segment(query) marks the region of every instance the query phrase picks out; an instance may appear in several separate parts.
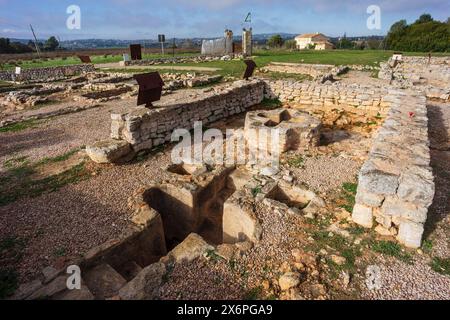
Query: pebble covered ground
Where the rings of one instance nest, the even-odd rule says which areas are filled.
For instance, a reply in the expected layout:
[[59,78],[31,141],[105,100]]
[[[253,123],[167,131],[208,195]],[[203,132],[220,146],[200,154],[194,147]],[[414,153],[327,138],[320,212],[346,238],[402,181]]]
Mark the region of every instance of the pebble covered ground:
[[[77,257],[91,248],[108,240],[121,237],[130,226],[127,200],[133,191],[155,179],[164,179],[167,174],[162,168],[170,163],[170,146],[145,158],[120,166],[88,164],[93,175],[89,179],[34,198],[23,198],[16,202],[0,207],[0,239],[10,236],[17,236],[26,240],[23,257],[17,266],[22,282],[32,280],[45,266],[59,264]],[[262,220],[263,234],[262,241],[234,264],[221,259],[200,259],[188,264],[175,266],[161,290],[162,298],[173,299],[185,298],[200,299],[234,299],[251,298],[259,294],[258,288],[262,286],[266,295],[259,298],[271,298],[271,294],[278,294],[275,282],[287,262],[292,260],[291,249],[302,248],[302,221],[297,218],[257,207],[257,211]],[[1,133],[0,164],[11,157],[28,156],[31,161],[62,154],[108,136],[109,132],[109,112],[124,106],[123,101],[112,101],[99,108],[54,118],[19,132]],[[358,285],[362,289],[357,298],[383,299],[450,299],[450,278],[435,272],[429,267],[430,255],[414,255],[414,263],[410,265],[389,257],[379,255],[373,263],[379,264],[384,280],[382,289],[373,291],[366,288],[362,279]],[[343,183],[354,181],[369,146],[370,139],[356,138],[329,146],[329,150],[304,159],[303,167],[290,169],[294,176],[321,194],[333,193],[340,189]],[[432,256],[449,257],[449,200],[448,202],[450,164],[448,151],[439,149],[432,152],[438,190],[433,210],[439,213],[439,217],[429,229],[427,237],[433,241]],[[436,117],[430,116],[430,122],[440,121],[450,128],[450,105],[446,104],[434,109]],[[442,130],[438,133],[444,136],[438,139],[441,146],[445,135]],[[310,297],[301,295],[296,298]]]

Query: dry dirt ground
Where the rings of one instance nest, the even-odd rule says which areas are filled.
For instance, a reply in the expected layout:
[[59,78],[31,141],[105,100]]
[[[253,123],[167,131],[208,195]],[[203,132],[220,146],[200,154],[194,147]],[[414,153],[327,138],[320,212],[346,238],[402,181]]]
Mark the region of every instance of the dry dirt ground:
[[[425,252],[400,252],[400,258],[374,252],[370,247],[371,241],[387,240],[365,231],[346,221],[348,214],[342,207],[351,205],[352,195],[342,186],[353,184],[370,147],[370,136],[373,128],[327,127],[324,145],[306,156],[292,153],[283,156],[282,161],[299,181],[303,182],[325,199],[328,206],[313,219],[307,219],[257,207],[262,220],[263,234],[261,242],[239,259],[228,261],[212,255],[185,265],[177,265],[170,273],[161,291],[162,298],[223,299],[271,299],[276,298],[315,299],[336,298],[357,299],[361,298],[384,299],[450,299],[450,278],[433,271],[429,266],[432,257],[449,257],[450,152],[448,147],[450,124],[450,104],[430,103],[430,129],[432,144],[433,166],[436,176],[437,192],[425,238],[433,245]],[[109,136],[110,112],[131,107],[134,99],[109,102],[98,108],[48,119],[21,131],[0,133],[0,178],[25,165],[34,167],[38,175],[61,173],[61,167],[81,163],[81,179],[38,193],[33,189],[23,189],[30,192],[0,206],[0,239],[14,239],[20,257],[9,263],[19,272],[20,282],[31,280],[47,265],[61,266],[78,257],[91,248],[108,240],[121,237],[130,226],[127,199],[134,190],[155,180],[164,180],[169,175],[162,169],[170,163],[170,146],[160,148],[125,165],[97,165],[90,162],[76,149]],[[300,271],[305,280],[297,292],[281,293],[277,285],[278,278],[283,272]],[[368,290],[365,284],[365,272],[368,265],[380,266],[382,286],[380,290]],[[243,115],[208,127],[243,126]],[[332,255],[345,256],[347,263],[342,266],[330,261]],[[402,257],[412,257],[406,262]]]

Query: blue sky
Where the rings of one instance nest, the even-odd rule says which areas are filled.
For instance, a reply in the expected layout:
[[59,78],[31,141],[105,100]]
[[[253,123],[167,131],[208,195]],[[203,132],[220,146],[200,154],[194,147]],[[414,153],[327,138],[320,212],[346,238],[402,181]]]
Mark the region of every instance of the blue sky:
[[[52,35],[59,36],[61,40],[93,38],[134,39],[155,39],[159,33],[165,33],[167,37],[207,37],[220,36],[225,28],[232,29],[236,34],[240,33],[246,14],[252,11],[252,26],[255,33],[265,33],[280,32],[297,33],[320,32],[330,36],[339,36],[346,32],[348,36],[385,34],[393,22],[403,19],[411,22],[424,12],[430,13],[435,19],[445,21],[450,14],[450,1],[446,0],[287,0],[166,0],[162,1],[148,0],[41,0],[37,1],[27,0],[0,0],[0,37],[21,38],[30,38],[29,23],[33,25],[39,38],[46,38]],[[65,22],[69,16],[66,12],[67,7],[73,4],[81,7],[81,30],[68,30]],[[366,26],[366,21],[369,16],[366,12],[367,7],[372,4],[381,7],[381,30],[369,30]]]

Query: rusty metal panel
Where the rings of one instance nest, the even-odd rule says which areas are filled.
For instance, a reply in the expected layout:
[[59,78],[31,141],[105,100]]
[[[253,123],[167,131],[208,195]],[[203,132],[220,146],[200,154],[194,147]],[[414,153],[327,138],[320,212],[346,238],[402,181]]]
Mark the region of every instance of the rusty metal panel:
[[255,62],[252,60],[248,59],[243,61],[246,65],[246,69],[243,78],[247,80],[248,80],[249,77],[253,76],[254,71],[257,66]]
[[138,98],[137,102],[137,106],[145,104],[147,108],[152,106],[152,102],[160,100],[164,83],[161,77],[158,72],[150,72],[152,73],[138,74],[134,75],[134,79],[138,82],[139,88]]
[[140,44],[131,44],[130,47],[130,52],[131,60],[142,60],[142,49]]
[[84,55],[78,55],[78,57],[81,61],[83,63],[92,63],[90,56]]

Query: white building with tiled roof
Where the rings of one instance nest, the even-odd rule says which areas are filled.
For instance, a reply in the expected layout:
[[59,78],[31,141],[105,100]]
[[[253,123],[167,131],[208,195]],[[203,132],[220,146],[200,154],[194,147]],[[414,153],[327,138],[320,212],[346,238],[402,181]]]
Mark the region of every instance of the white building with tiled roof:
[[324,35],[320,33],[308,33],[310,34],[305,34],[299,35],[295,38],[297,49],[308,49],[313,46],[317,50],[333,49],[334,48],[333,44],[329,42],[329,38]]

